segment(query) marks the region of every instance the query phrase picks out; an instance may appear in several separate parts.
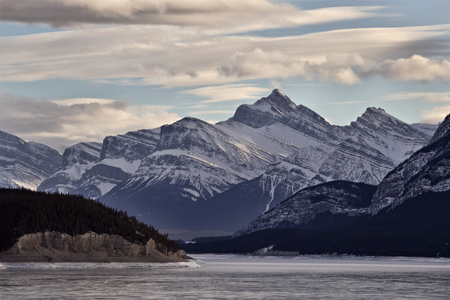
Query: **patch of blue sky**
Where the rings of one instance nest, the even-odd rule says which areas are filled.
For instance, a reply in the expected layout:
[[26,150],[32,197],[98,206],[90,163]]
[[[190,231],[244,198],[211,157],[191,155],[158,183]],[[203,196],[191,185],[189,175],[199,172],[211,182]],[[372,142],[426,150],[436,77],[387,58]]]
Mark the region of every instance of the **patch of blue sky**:
[[35,24],[28,24],[0,21],[0,36],[15,36],[35,34],[53,32],[62,31],[66,29],[58,29],[43,25]]

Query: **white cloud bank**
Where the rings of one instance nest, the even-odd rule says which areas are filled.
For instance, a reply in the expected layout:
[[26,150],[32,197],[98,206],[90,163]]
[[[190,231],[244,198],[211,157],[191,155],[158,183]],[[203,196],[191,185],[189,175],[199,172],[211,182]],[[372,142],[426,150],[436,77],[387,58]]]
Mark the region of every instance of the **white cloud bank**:
[[105,136],[134,130],[155,128],[165,124],[172,123],[179,119],[179,115],[166,111],[170,107],[148,106],[131,106],[124,102],[110,99],[69,99],[58,101],[38,100],[5,92],[0,95],[0,129],[16,135],[22,138],[40,142],[60,150],[64,147],[83,141],[91,141],[102,142]]
[[450,61],[446,60],[429,59],[420,55],[414,55],[409,58],[402,58],[395,60],[390,59],[385,61],[378,65],[369,67],[365,72],[367,74],[378,74],[390,80],[403,80],[426,81],[432,81],[436,79],[439,79],[445,82],[449,80],[450,74]]

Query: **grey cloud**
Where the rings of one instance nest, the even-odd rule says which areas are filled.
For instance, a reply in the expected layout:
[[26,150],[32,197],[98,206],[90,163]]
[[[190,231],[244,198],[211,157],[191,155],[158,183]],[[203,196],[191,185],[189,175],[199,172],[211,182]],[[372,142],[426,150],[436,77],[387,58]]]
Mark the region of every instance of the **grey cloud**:
[[203,25],[207,23],[211,24],[224,22],[228,19],[246,15],[261,14],[269,14],[282,12],[289,13],[294,7],[287,4],[274,4],[268,1],[260,0],[248,2],[244,1],[209,1],[201,0],[191,1],[157,0],[150,1],[144,0],[72,0],[68,1],[40,0],[1,0],[2,13],[1,18],[6,21],[11,21],[29,23],[44,23],[56,27],[69,27],[79,24],[160,24],[183,25]]
[[380,14],[383,7],[375,6],[356,6],[330,7],[308,10],[302,10],[290,4],[279,1],[261,0],[244,1],[240,0],[130,0],[0,0],[2,11],[0,18],[6,21],[45,24],[58,28],[86,27],[88,25],[132,25],[166,25],[182,27],[189,26],[213,31],[217,34],[221,33],[246,32],[278,28],[295,27],[303,25],[360,19],[374,17],[386,17],[386,14]]
[[126,132],[132,130],[155,128],[166,123],[171,123],[179,119],[178,115],[166,111],[162,108],[136,107],[129,106],[126,102],[113,100],[109,103],[97,103],[94,98],[88,103],[68,104],[63,101],[58,105],[58,101],[39,100],[9,93],[4,91],[0,97],[0,129],[19,136],[22,138],[46,144],[60,150],[64,146],[68,146],[81,141],[94,141],[101,142],[105,136]]
[[419,40],[415,40],[401,43],[397,46],[394,47],[394,51],[397,55],[397,57],[388,57],[394,59],[405,57],[409,57],[416,54],[426,57],[444,57],[449,55],[450,40],[446,33],[442,38],[432,38]]

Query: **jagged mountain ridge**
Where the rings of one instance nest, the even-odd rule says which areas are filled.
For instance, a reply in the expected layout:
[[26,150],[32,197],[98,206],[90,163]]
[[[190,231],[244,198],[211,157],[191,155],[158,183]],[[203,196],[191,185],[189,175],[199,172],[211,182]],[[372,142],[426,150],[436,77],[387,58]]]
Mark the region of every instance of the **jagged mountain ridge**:
[[[161,128],[161,137],[155,152],[144,159],[138,171],[126,181],[114,188],[102,198],[107,204],[125,209],[133,207],[132,214],[149,213],[162,220],[163,227],[171,226],[169,221],[175,214],[178,220],[189,219],[186,214],[193,216],[185,225],[177,221],[178,226],[188,226],[192,229],[205,229],[215,225],[217,230],[236,230],[254,217],[274,206],[301,188],[336,179],[343,179],[374,184],[379,183],[383,176],[414,151],[426,144],[430,137],[424,133],[390,116],[381,109],[370,108],[351,126],[335,126],[304,106],[296,106],[286,95],[275,89],[270,96],[259,100],[254,105],[241,105],[233,117],[226,121],[213,125],[191,118],[187,118]],[[250,191],[261,190],[261,199],[266,199],[264,203],[254,203],[241,212],[242,203],[252,202]],[[374,125],[381,128],[379,135],[371,132]],[[389,120],[390,130],[382,124],[385,118]],[[380,122],[369,125],[369,120],[374,120],[379,116]],[[237,185],[242,185],[238,194],[232,192]],[[397,143],[399,135],[405,136]],[[347,168],[336,167],[343,165]]]
[[124,135],[110,136],[106,137],[102,144],[93,142],[89,143],[80,143],[72,146],[66,149],[63,155],[63,164],[60,170],[48,178],[40,185],[38,189],[43,191],[79,194],[92,198],[97,198],[105,194],[115,186],[127,179],[136,171],[140,164],[142,159],[155,150],[157,142],[159,139],[159,129],[152,130],[142,130],[130,132]]
[[[302,188],[324,182],[343,179],[377,185],[385,174],[416,150],[426,144],[430,138],[428,134],[394,118],[380,109],[370,108],[359,118],[349,126],[333,126],[316,113],[301,105],[297,105],[277,89],[252,105],[241,105],[231,119],[214,125],[190,117],[154,130],[143,130],[105,138],[98,159],[92,162],[75,182],[69,182],[71,192],[76,192],[86,196],[99,198],[109,205],[127,210],[159,228],[174,228],[172,221],[176,219],[177,226],[203,228],[212,224],[201,224],[197,220],[210,213],[217,212],[225,198],[220,195],[240,185],[241,192],[227,202],[229,214],[227,218],[242,219],[242,223],[230,224],[230,220],[217,226],[237,230],[262,212],[266,211]],[[237,216],[239,203],[251,201],[252,194],[247,191],[259,189],[263,202],[250,206],[246,211],[247,216]],[[50,177],[39,189],[49,191],[69,191],[61,182],[53,183]],[[159,216],[161,224],[151,219]],[[387,119],[388,127],[382,123]]]
[[0,131],[0,187],[12,188],[23,187],[31,189],[36,189],[41,183],[45,179],[55,172],[60,168],[62,160],[62,155],[55,150],[45,145],[33,142],[28,142],[14,135]]
[[367,216],[373,216],[393,210],[404,203],[410,203],[414,206],[425,205],[414,202],[421,197],[427,199],[442,198],[441,193],[450,193],[450,114],[440,125],[428,145],[414,153],[412,156],[388,173],[377,187],[349,182],[338,181],[330,182],[304,189],[266,213],[261,215],[247,226],[236,232],[234,236],[240,236],[263,230],[286,228],[303,228],[328,226],[334,228],[356,222],[354,217]]

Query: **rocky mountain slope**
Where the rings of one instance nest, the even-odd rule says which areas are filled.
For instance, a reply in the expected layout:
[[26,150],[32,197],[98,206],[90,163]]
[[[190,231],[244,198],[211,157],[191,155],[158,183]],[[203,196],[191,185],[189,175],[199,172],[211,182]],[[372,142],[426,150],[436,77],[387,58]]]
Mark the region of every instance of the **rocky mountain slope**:
[[118,184],[126,180],[136,171],[140,164],[142,159],[155,150],[156,144],[159,138],[159,130],[139,130],[122,135],[106,137],[102,144],[98,143],[79,143],[64,150],[62,168],[48,178],[39,186],[38,190],[50,192],[56,192],[78,194],[93,198],[97,198],[105,194]]
[[[242,227],[258,215],[270,209],[302,188],[334,180],[346,180],[377,185],[387,173],[417,150],[429,143],[431,126],[409,125],[389,115],[381,109],[368,108],[364,114],[348,126],[337,126],[329,124],[325,119],[303,105],[297,105],[279,90],[274,90],[269,96],[261,99],[251,105],[241,105],[231,119],[214,125],[190,117],[154,130],[142,130],[112,137],[105,138],[101,147],[91,144],[89,149],[86,144],[72,146],[79,149],[64,154],[65,161],[75,161],[72,165],[66,164],[56,173],[40,185],[39,190],[79,193],[88,197],[98,198],[109,205],[125,210],[160,228],[180,228],[196,230],[223,230],[234,231]],[[94,153],[83,160],[71,158],[72,153]]]
[[235,233],[234,237],[249,234],[256,231],[279,228],[334,228],[351,222],[352,218],[367,214],[367,210],[377,186],[343,181],[334,181],[303,189],[287,200],[281,203],[273,209],[261,215],[247,226]]
[[28,142],[18,137],[0,130],[0,187],[10,187],[14,188],[21,187],[25,187],[31,189],[36,189],[41,183],[44,180],[57,171],[61,166],[62,157],[57,151],[42,144],[32,142]]
[[407,160],[401,164],[387,175],[380,184],[373,198],[369,211],[373,215],[386,208],[392,209],[406,201],[419,195],[430,192],[441,192],[450,191],[450,114],[441,124],[434,135],[429,145],[416,152]]
[[446,117],[435,133],[429,144],[415,153],[389,173],[385,177],[377,187],[349,182],[331,182],[304,189],[299,192],[270,211],[260,216],[246,227],[237,232],[234,236],[239,236],[262,230],[281,228],[309,228],[338,227],[354,222],[357,216],[372,216],[392,210],[406,202],[414,202],[416,198],[426,195],[426,199],[433,199],[433,193],[450,193],[450,116]]

